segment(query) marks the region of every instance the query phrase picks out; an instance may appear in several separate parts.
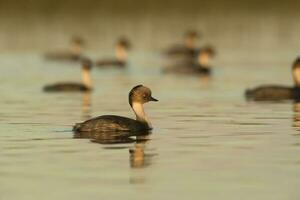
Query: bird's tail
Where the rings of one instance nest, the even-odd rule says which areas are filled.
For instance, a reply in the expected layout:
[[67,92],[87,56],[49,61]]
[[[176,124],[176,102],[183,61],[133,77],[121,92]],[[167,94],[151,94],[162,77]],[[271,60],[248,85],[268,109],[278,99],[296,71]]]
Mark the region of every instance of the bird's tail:
[[251,99],[251,98],[253,95],[253,91],[251,89],[247,89],[245,93],[245,95],[247,99]]
[[76,123],[73,127],[73,131],[75,132],[80,131],[81,125],[83,123]]

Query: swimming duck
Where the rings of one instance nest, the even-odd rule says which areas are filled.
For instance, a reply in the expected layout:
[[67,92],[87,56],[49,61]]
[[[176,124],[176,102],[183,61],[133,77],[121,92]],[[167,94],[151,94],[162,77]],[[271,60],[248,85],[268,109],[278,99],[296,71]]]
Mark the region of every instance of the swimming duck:
[[83,51],[84,41],[81,37],[75,36],[73,37],[72,38],[70,44],[70,49],[66,51],[62,51],[47,53],[45,56],[46,59],[53,60],[63,60],[76,61],[80,60]]
[[183,56],[194,57],[197,53],[198,50],[197,45],[197,41],[200,37],[200,35],[197,31],[193,30],[189,30],[191,31],[187,31],[184,35],[184,44],[182,45],[176,45],[170,48],[166,51],[166,55],[169,56]]
[[205,46],[199,50],[197,57],[197,62],[195,66],[194,67],[198,73],[207,75],[211,74],[211,63],[210,65],[211,60],[216,54],[216,53],[213,47],[209,46]]
[[100,67],[101,68],[109,68],[113,67],[122,68],[126,67],[128,58],[128,51],[130,50],[131,46],[129,40],[123,37],[118,40],[115,46],[115,57],[117,58],[108,59],[104,59],[96,61],[96,66]]
[[245,94],[247,99],[252,100],[261,101],[265,101],[272,100],[270,101],[279,100],[284,100],[293,99],[298,100],[300,97],[300,57],[298,57],[294,62],[292,66],[292,71],[294,82],[294,87],[275,85],[265,85],[257,87],[258,88],[250,89],[246,90]]
[[134,112],[136,116],[136,120],[125,117],[112,115],[105,115],[90,119],[82,123],[77,123],[73,128],[73,132],[94,132],[101,133],[101,139],[109,138],[110,139],[114,137],[118,137],[119,138],[123,136],[126,137],[130,136],[130,134],[140,132],[148,131],[152,129],[152,126],[149,120],[144,111],[143,104],[144,104],[150,101],[159,101],[151,96],[151,91],[149,88],[142,85],[137,85],[130,91],[129,96],[129,103]]
[[44,89],[44,91],[49,92],[80,92],[91,91],[92,89],[92,83],[91,78],[90,71],[92,67],[92,62],[88,59],[83,59],[82,62],[82,83],[64,82],[54,84],[45,86]]
[[215,50],[210,46],[204,46],[202,49],[197,52],[197,56],[196,56],[192,59],[188,59],[181,63],[180,64],[172,65],[163,70],[165,71],[163,72],[170,73],[185,74],[204,75],[210,75],[211,73],[211,68],[210,63],[211,59],[215,56]]

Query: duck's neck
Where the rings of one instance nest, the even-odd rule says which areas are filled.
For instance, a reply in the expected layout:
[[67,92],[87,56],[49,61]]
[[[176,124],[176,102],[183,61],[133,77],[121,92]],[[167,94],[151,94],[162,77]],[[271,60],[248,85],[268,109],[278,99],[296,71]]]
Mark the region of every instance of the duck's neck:
[[116,47],[116,51],[115,49],[116,54],[116,58],[120,61],[125,61],[123,62],[127,61],[128,55],[127,50],[125,48],[121,47]]
[[200,55],[198,57],[198,62],[200,66],[204,67],[208,67],[209,65],[209,56],[205,54],[201,54],[200,52]]
[[92,83],[91,79],[90,70],[84,69],[82,69],[82,82],[86,87],[91,88],[92,88]]
[[82,52],[82,48],[81,45],[73,44],[75,45],[72,45],[71,49],[70,49],[72,54],[76,56],[80,56]]
[[300,68],[295,68],[297,69],[293,69],[293,75],[295,87],[300,87]]
[[185,44],[186,48],[191,49],[195,49],[196,47],[196,43],[195,39],[189,38],[188,37],[185,41]]
[[147,124],[150,127],[148,128],[152,128],[151,124],[148,118],[145,113],[144,109],[143,104],[135,102],[132,103],[132,108],[136,116],[136,120]]

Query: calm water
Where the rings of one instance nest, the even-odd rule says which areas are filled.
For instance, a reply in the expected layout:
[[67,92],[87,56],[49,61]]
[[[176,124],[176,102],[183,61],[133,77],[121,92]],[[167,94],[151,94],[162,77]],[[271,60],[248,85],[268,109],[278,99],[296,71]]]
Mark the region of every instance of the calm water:
[[[289,66],[285,67],[279,63],[268,63],[258,66],[243,64],[239,66],[217,66],[212,80],[190,77],[163,76],[159,72],[159,57],[152,55],[143,55],[133,56],[131,68],[125,72],[93,70],[93,79],[95,90],[93,94],[47,94],[40,91],[43,85],[61,80],[75,80],[80,77],[80,71],[78,66],[66,63],[47,63],[37,55],[2,55],[0,60],[1,70],[0,89],[1,93],[0,110],[0,200],[65,199],[173,199],[180,200],[184,199],[273,200],[298,200],[300,196],[300,138],[299,132],[300,107],[291,102],[273,103],[249,103],[244,100],[243,93],[245,88],[263,83],[284,83],[291,84]],[[128,90],[140,83],[151,87],[154,97],[159,98],[159,102],[146,104],[146,110],[155,128],[147,142],[122,144],[99,144],[87,139],[74,139],[71,129],[72,125],[89,117],[105,114],[115,114],[133,117],[127,101]]]

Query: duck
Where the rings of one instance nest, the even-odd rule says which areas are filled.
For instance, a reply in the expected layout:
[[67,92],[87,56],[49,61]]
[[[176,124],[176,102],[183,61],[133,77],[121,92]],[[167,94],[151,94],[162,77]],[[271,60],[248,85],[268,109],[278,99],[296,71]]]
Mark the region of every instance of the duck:
[[45,57],[47,60],[72,61],[78,61],[82,58],[83,52],[83,47],[85,43],[83,38],[82,38],[78,36],[73,36],[71,39],[70,43],[70,47],[69,50],[46,53]]
[[197,55],[193,58],[186,60],[183,62],[179,64],[169,66],[163,70],[163,72],[170,73],[184,74],[201,75],[211,75],[212,72],[210,62],[211,64],[211,60],[215,55],[215,51],[213,47],[209,45],[207,45],[198,50]]
[[253,89],[247,89],[245,93],[245,95],[248,100],[261,101],[269,101],[290,100],[299,100],[300,98],[300,57],[299,57],[293,62],[292,67],[292,73],[294,81],[294,86],[269,85],[264,85],[257,87]]
[[82,59],[82,72],[81,70],[82,76],[82,83],[70,82],[62,82],[54,84],[48,85],[47,85],[43,88],[45,92],[85,92],[92,91],[92,85],[91,76],[90,72],[92,67],[92,61],[89,59]]
[[201,34],[198,31],[194,30],[190,30],[186,32],[183,37],[184,37],[184,44],[182,45],[174,45],[174,46],[169,48],[165,53],[167,56],[171,57],[175,56],[194,57],[197,53],[199,49],[197,47],[197,41],[200,37]]
[[115,58],[107,59],[103,59],[96,61],[96,66],[100,68],[125,68],[127,65],[128,56],[128,52],[131,48],[131,45],[128,39],[124,37],[121,37],[117,42],[115,46]]
[[141,85],[137,85],[130,90],[128,100],[129,98],[129,104],[135,114],[136,118],[137,119],[133,119],[121,116],[113,115],[105,115],[93,118],[88,120],[81,123],[74,124],[73,131],[76,133],[98,133],[97,138],[105,139],[120,138],[125,137],[123,138],[128,138],[129,136],[133,136],[137,133],[145,133],[153,129],[151,123],[149,119],[146,115],[144,109],[144,104],[151,101],[157,102],[158,100],[152,97],[152,92],[148,87]]
[[215,57],[216,53],[215,48],[209,45],[207,45],[200,49],[197,55],[197,62],[195,66],[194,67],[198,73],[206,75],[210,75],[212,72],[211,59],[213,59]]

